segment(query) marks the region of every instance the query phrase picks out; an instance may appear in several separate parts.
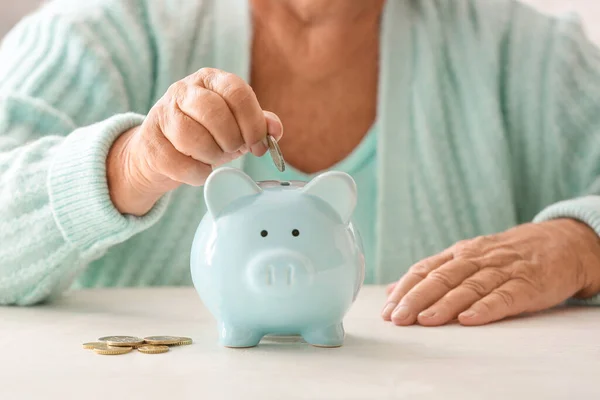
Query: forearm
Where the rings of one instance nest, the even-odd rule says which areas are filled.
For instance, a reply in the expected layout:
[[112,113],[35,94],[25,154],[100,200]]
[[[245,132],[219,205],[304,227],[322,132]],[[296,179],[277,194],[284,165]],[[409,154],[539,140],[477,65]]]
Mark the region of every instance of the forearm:
[[[148,36],[133,2],[113,2],[95,11],[82,3],[57,1],[21,21],[4,39],[0,47],[0,304],[30,304],[46,299],[68,287],[85,266],[110,248],[151,224],[159,215],[139,220],[125,217],[115,209],[108,196],[105,167],[108,150],[117,136],[142,120],[142,115],[124,114],[131,110],[144,111],[151,98],[153,64],[142,62],[152,58]],[[114,22],[127,28],[126,34],[133,42],[125,42],[110,27]]]
[[165,196],[145,217],[139,218],[121,215],[111,202],[107,187],[105,161],[111,144],[120,133],[139,122],[141,116],[126,114],[116,116],[99,124],[75,130],[65,138],[58,136],[49,136],[0,154],[0,214],[2,218],[0,225],[0,304],[30,304],[46,299],[68,287],[87,264],[103,255],[108,249],[150,226],[160,218],[168,201]]

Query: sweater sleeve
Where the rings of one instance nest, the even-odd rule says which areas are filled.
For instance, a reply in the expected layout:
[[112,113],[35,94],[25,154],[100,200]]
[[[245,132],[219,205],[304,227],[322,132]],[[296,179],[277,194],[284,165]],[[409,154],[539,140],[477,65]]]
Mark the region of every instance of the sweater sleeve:
[[[540,222],[558,218],[574,218],[589,225],[600,236],[600,50],[587,36],[580,21],[575,16],[547,17],[523,7],[514,16],[512,41],[519,50],[513,53],[513,62],[520,64],[512,86],[514,114],[521,117],[521,134],[532,138],[518,144],[521,152],[525,148],[526,153],[521,156],[523,169],[520,175],[530,174],[528,179],[538,181],[521,187],[530,198],[535,198],[533,222]],[[588,299],[569,299],[572,303],[600,305],[600,294]]]
[[[556,156],[559,162],[555,183],[563,195],[560,200],[546,206],[534,217],[534,222],[538,222],[567,217],[579,220],[589,225],[599,236],[600,245],[600,50],[587,36],[580,22],[575,18],[564,18],[556,22],[555,40],[556,52],[551,58],[547,84],[550,94],[548,103],[549,117],[548,123],[562,150],[547,155]],[[586,299],[570,299],[572,303],[600,305],[600,292],[596,296]]]
[[150,104],[154,76],[153,65],[153,49],[138,2],[106,0],[104,7],[69,7],[66,1],[56,1],[26,18],[13,29],[1,44],[0,52],[0,304],[28,305],[51,299],[69,286],[78,273],[92,261],[99,258],[110,248],[154,224],[163,214],[169,198],[165,195],[149,213],[141,217],[121,215],[110,201],[106,179],[105,159],[112,143],[122,132],[141,123]]

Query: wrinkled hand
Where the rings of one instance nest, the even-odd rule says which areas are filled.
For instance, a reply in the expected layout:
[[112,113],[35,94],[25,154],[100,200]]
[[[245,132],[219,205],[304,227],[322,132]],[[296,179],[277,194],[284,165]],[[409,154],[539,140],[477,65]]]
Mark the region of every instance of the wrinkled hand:
[[463,325],[481,325],[525,312],[534,312],[552,307],[571,297],[590,297],[600,291],[600,239],[592,229],[580,222],[569,219],[559,219],[537,224],[532,223],[521,225],[499,234],[478,237],[474,239],[462,241],[440,253],[415,264],[399,281],[388,286],[388,298],[382,313],[383,318],[397,325],[409,325],[417,323],[429,326],[442,325],[456,319]]
[[171,85],[161,99],[152,107],[142,125],[123,133],[112,145],[107,158],[107,180],[111,199],[116,208],[123,214],[142,215],[149,211],[161,196],[183,184],[201,186],[215,167],[231,161],[249,152],[256,156],[263,156],[269,148],[265,137],[270,133],[278,142],[284,133],[280,119],[274,114],[262,109],[252,88],[238,76],[216,69],[205,68]]

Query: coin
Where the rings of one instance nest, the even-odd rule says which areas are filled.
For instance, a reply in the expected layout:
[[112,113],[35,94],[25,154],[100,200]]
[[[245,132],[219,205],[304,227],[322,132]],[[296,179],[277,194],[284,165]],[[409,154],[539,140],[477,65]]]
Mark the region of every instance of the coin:
[[285,170],[285,162],[282,153],[276,140],[271,135],[267,135],[267,140],[270,154],[274,164],[281,173]]
[[84,349],[93,349],[98,346],[106,346],[106,343],[102,342],[87,342],[89,343],[84,343],[83,346]]
[[143,338],[147,344],[156,345],[176,345],[191,344],[193,339],[187,337],[167,336],[151,336]]
[[106,337],[102,337],[98,339],[98,340],[106,343],[111,346],[124,346],[129,347],[142,344],[144,343],[144,340],[140,338],[131,336],[108,336]]
[[143,353],[150,354],[156,354],[163,353],[169,351],[169,347],[165,345],[144,345],[137,348],[138,351]]
[[118,355],[127,353],[131,351],[132,351],[132,347],[127,347],[119,346],[121,347],[111,346],[103,343],[103,344],[98,345],[94,346],[93,351],[98,354],[105,355]]
[[192,339],[188,339],[190,340],[184,340],[174,344],[174,346],[191,345],[192,343]]

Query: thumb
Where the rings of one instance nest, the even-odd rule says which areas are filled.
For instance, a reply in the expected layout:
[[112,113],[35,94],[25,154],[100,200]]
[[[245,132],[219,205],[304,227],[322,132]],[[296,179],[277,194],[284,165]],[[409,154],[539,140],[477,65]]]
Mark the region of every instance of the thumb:
[[269,111],[262,111],[265,117],[267,128],[267,133],[273,137],[278,141],[282,138],[283,134],[283,126],[281,121],[279,117],[275,114]]

